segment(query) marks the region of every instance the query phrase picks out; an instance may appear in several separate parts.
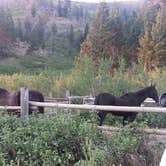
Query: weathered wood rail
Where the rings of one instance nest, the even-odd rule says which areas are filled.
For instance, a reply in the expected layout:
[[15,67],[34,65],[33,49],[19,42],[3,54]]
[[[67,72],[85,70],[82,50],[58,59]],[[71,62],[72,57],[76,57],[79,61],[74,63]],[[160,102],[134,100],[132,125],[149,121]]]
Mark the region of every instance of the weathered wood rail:
[[[147,134],[163,135],[166,135],[166,129],[154,129],[146,128],[144,129],[139,129],[136,131],[140,132],[138,131],[142,132],[142,131],[146,133]],[[108,126],[98,126],[97,128],[102,131],[107,133],[108,132],[117,132],[123,130],[121,128]]]
[[29,101],[29,104],[33,106],[48,107],[63,108],[72,109],[89,110],[100,110],[109,112],[112,111],[130,112],[145,112],[162,113],[166,113],[166,108],[162,107],[163,108],[159,107],[136,107],[120,106],[108,106],[94,105],[72,104],[61,104],[57,103],[43,102],[39,102]]

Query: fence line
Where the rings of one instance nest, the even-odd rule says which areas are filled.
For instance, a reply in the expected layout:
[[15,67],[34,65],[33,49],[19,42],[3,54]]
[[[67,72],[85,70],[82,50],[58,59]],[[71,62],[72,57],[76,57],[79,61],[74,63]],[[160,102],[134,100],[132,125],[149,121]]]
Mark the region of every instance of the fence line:
[[130,112],[147,112],[166,113],[166,108],[164,107],[160,108],[162,107],[136,107],[120,106],[109,106],[93,105],[88,105],[72,104],[63,104],[55,103],[43,102],[39,102],[29,101],[29,104],[33,106],[49,107],[64,108],[73,109],[90,110],[100,110],[110,112],[108,111],[113,111]]
[[[88,96],[67,96],[69,97],[61,98],[52,98],[46,97],[45,100],[47,102],[56,102],[63,103],[67,103],[71,104],[73,102],[71,101],[75,99],[79,99],[83,100],[83,104],[88,104],[92,105],[94,102],[95,98]],[[148,98],[141,104],[143,105],[145,103],[155,103],[155,101],[153,99],[149,98]]]
[[[94,98],[90,96],[69,96],[68,94],[66,98],[64,98],[66,101],[68,98],[68,103],[70,104],[65,104],[52,102],[42,102],[44,103],[39,102],[29,101],[29,93],[27,88],[22,88],[20,89],[21,93],[20,97],[21,105],[22,106],[0,106],[0,109],[5,109],[12,110],[21,109],[21,115],[24,116],[28,115],[29,113],[29,104],[32,106],[52,107],[61,108],[73,109],[90,110],[95,110],[112,111],[132,112],[151,112],[166,113],[166,108],[152,107],[136,107],[118,106],[108,106],[94,105],[80,104],[82,105],[76,104],[71,104],[70,105],[72,99],[83,99],[83,101],[88,100],[94,101]],[[148,99],[146,101],[151,103],[154,100]],[[58,98],[56,99],[62,100],[64,99],[62,98]],[[55,99],[57,98],[53,98]]]

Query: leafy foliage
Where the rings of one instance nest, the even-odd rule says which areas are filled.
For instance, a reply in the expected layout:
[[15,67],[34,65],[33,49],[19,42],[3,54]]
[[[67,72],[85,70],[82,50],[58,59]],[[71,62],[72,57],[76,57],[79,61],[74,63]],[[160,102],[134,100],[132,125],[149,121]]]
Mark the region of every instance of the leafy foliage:
[[[59,114],[60,115],[49,117],[31,117],[27,119],[20,119],[13,117],[7,117],[1,116],[0,121],[0,132],[1,130],[0,139],[1,143],[0,148],[0,161],[2,165],[54,165],[72,165],[76,163],[80,160],[89,160],[89,154],[92,149],[98,150],[95,145],[100,139],[100,134],[96,131],[96,127],[92,124],[85,121],[77,116],[74,116],[70,114],[65,115]],[[87,143],[91,141],[91,144]]]

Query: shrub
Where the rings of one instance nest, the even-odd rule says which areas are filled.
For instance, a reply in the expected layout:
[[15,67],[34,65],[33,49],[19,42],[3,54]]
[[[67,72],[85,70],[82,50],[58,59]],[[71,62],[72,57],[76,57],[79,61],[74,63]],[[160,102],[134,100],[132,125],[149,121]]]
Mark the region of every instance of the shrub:
[[0,159],[1,165],[23,165],[27,166],[32,165],[73,165],[78,162],[82,160],[91,160],[90,155],[91,151],[98,151],[102,139],[100,133],[96,130],[96,126],[91,123],[73,114],[60,114],[56,116],[42,117],[30,117],[26,119],[17,118],[15,117],[1,116],[0,121]]
[[135,154],[139,155],[138,152],[138,150],[142,142],[142,133],[139,131],[138,130],[139,126],[141,128],[145,125],[141,124],[133,123],[131,124],[126,126],[119,131],[114,133],[108,138],[108,142],[109,146],[108,149],[109,155],[107,156],[111,156],[107,159],[107,163],[109,161],[110,164],[113,165],[123,165],[123,159],[126,153],[127,154]]

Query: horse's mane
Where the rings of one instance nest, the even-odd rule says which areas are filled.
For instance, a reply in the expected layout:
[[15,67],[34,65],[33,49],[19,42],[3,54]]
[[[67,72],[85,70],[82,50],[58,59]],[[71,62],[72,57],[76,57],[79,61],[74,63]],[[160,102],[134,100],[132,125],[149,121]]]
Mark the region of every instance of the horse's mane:
[[134,92],[129,92],[124,94],[120,96],[120,98],[125,99],[126,98],[133,97],[133,95],[137,95],[135,96],[140,95],[141,95],[147,92],[153,90],[151,89],[155,87],[153,86],[149,86],[147,87],[146,87],[138,91]]
[[140,95],[149,91],[155,88],[153,87],[155,86],[150,86],[146,87],[138,91],[132,93],[135,93],[136,95]]

